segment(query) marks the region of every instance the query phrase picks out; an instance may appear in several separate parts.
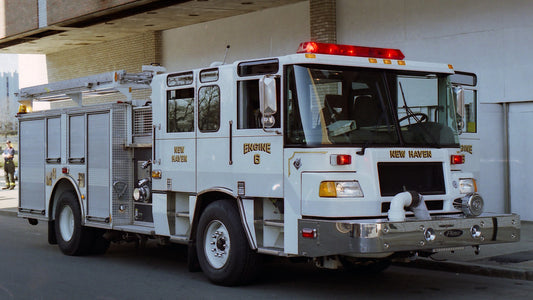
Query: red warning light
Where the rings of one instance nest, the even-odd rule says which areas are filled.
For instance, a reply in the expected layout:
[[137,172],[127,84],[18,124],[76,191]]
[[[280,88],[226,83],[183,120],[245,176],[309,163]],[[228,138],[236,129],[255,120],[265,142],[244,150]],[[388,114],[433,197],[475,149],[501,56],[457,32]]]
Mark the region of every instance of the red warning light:
[[451,163],[452,165],[463,164],[465,163],[465,156],[463,155],[451,155]]
[[368,47],[325,43],[311,42],[305,42],[300,44],[297,53],[309,53],[320,54],[341,55],[348,56],[367,57],[388,59],[403,60],[406,56],[398,49],[384,48]]

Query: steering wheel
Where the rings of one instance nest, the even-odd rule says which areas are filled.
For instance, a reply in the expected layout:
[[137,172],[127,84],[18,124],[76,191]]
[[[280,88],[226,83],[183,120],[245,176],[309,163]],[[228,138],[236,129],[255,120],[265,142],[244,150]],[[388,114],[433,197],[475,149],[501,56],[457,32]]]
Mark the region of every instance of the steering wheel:
[[[398,122],[401,123],[401,122],[411,118],[415,118],[417,124],[418,123],[427,122],[428,120],[428,116],[425,114],[421,112],[415,112],[417,113],[412,113],[405,116],[399,119]],[[418,116],[421,118],[416,118],[416,116]]]

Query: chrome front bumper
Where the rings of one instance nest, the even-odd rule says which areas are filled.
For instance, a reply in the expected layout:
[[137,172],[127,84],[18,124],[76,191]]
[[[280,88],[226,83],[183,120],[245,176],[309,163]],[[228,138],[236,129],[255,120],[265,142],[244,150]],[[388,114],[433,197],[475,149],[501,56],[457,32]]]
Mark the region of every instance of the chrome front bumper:
[[409,218],[403,222],[390,222],[386,219],[360,220],[333,220],[299,219],[298,251],[301,256],[314,257],[333,255],[353,255],[362,254],[366,255],[407,251],[429,250],[500,243],[515,242],[520,241],[520,216],[515,214],[505,215],[495,215],[485,214],[478,217],[448,216],[433,217],[432,220],[424,221]]

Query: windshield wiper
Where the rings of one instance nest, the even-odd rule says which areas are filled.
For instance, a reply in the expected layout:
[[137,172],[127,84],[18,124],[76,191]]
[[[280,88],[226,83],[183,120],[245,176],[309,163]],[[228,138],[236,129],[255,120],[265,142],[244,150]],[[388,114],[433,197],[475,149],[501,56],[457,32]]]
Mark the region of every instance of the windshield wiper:
[[[401,81],[398,81],[403,101],[406,114],[409,125],[411,125],[410,120],[409,122],[410,117],[413,117],[415,119],[416,123],[419,123],[420,121],[416,116],[416,115],[410,108],[407,104],[406,101],[406,96],[405,98],[403,87]],[[399,123],[398,125],[400,125]]]

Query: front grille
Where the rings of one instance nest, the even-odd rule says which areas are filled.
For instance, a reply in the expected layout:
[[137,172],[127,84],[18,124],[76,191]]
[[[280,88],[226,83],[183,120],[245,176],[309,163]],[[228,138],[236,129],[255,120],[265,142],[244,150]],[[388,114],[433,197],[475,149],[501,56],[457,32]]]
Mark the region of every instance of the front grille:
[[385,163],[378,163],[378,171],[381,196],[393,196],[404,191],[415,191],[423,195],[430,195],[445,194],[445,188],[442,162],[433,162],[415,163],[403,162],[393,163],[387,162]]

